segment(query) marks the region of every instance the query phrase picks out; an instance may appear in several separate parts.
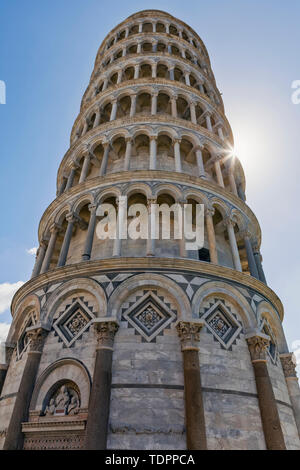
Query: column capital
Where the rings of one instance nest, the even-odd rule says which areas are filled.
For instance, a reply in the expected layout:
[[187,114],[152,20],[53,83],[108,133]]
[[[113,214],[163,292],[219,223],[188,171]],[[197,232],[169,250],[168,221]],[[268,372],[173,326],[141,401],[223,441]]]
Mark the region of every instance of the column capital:
[[245,230],[245,228],[239,231],[239,233],[240,237],[244,239],[248,238],[250,241],[251,237],[251,233],[250,230],[246,228]]
[[156,204],[157,203],[157,199],[154,197],[150,198],[148,198],[147,201],[147,209],[148,211],[151,210],[151,206],[152,204]]
[[95,212],[97,209],[97,205],[92,203],[88,205],[88,208],[91,213]]
[[213,217],[213,216],[215,212],[215,211],[214,207],[213,207],[207,206],[209,207],[205,207],[204,212],[205,210],[205,216],[209,216]]
[[201,143],[196,146],[195,147],[195,151],[201,151],[201,152],[203,151],[205,147],[204,144]]
[[74,161],[72,161],[70,165],[70,169],[76,171],[74,170],[78,169],[79,166],[78,163],[77,163]]
[[285,353],[279,355],[285,377],[287,379],[294,379],[298,380],[297,376],[296,367],[297,363],[296,362],[296,358],[294,354],[295,353]]
[[67,222],[73,223],[77,221],[78,219],[78,217],[73,213],[71,212],[67,214],[66,217]]
[[125,142],[127,145],[128,142],[132,143],[133,141],[133,137],[131,136],[125,138]]
[[255,332],[249,334],[245,337],[247,342],[251,358],[252,363],[259,362],[266,362],[267,358],[266,353],[269,343],[269,337],[266,335],[260,332]]
[[203,320],[183,321],[180,320],[176,322],[176,327],[181,343],[181,351],[192,350],[199,350],[198,344],[200,340],[200,332],[204,324]]
[[224,217],[223,222],[227,228],[229,226],[235,227],[233,226],[237,223],[236,222],[231,216],[228,215]]
[[181,139],[179,138],[173,138],[173,143],[175,144],[176,143],[180,144],[181,143]]
[[96,318],[93,322],[97,337],[97,349],[104,349],[113,350],[114,337],[117,332],[119,328],[119,324],[115,318],[111,317]]
[[156,135],[150,135],[149,139],[151,140],[149,141],[157,140],[158,136]]
[[48,330],[44,328],[40,325],[35,325],[26,329],[26,334],[30,341],[29,348],[29,352],[37,353],[41,353],[43,349],[45,338],[46,338],[48,334]]
[[54,233],[58,233],[62,228],[61,224],[59,224],[55,222],[50,226],[49,230],[51,234]]

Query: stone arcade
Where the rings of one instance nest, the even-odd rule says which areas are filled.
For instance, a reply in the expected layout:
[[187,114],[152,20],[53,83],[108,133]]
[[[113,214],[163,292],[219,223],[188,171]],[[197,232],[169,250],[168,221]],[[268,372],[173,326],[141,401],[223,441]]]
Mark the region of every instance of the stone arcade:
[[[288,350],[282,326],[283,308],[279,299],[266,283],[260,254],[261,232],[257,219],[245,201],[245,178],[239,159],[228,156],[227,148],[233,145],[232,131],[224,113],[223,101],[215,81],[207,51],[199,36],[186,24],[164,12],[154,10],[135,13],[111,31],[100,46],[92,75],[71,134],[70,148],[63,158],[57,174],[57,196],[43,214],[39,227],[39,247],[32,277],[14,296],[11,307],[13,320],[6,344],[6,363],[0,365],[0,446],[4,449],[225,449],[300,449],[300,393],[292,355]],[[105,202],[113,204],[121,218],[118,202],[121,196],[127,196],[129,205],[202,203],[205,207],[205,241],[202,250],[186,250],[184,240],[100,240],[95,234],[98,206]]]

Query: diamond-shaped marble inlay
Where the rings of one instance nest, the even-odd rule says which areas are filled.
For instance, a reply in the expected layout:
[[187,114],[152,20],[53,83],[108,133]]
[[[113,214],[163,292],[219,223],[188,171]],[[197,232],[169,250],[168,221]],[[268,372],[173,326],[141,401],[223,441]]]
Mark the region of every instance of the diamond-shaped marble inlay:
[[138,301],[124,312],[123,316],[147,341],[151,341],[176,318],[175,314],[154,292],[148,292],[137,300]]
[[230,310],[230,309],[226,307],[224,303],[218,300],[200,317],[205,320],[207,327],[209,330],[221,344],[221,345],[227,349],[229,348],[240,333],[242,331],[242,327]]
[[153,305],[150,305],[144,309],[136,318],[140,323],[144,325],[147,330],[150,331],[161,319],[160,315],[156,312],[152,306]]
[[88,327],[95,316],[91,310],[85,304],[80,298],[76,298],[73,302],[57,319],[54,324],[53,327],[57,333],[68,347],[82,335],[82,334]]
[[219,337],[224,338],[231,327],[230,325],[224,318],[220,313],[216,313],[214,317],[210,320],[209,319],[208,323],[217,334]]

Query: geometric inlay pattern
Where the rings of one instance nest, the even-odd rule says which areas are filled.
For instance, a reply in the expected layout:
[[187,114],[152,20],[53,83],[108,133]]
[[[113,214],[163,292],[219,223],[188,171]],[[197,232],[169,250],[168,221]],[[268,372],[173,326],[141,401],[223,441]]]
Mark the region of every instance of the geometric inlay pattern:
[[53,326],[54,329],[59,336],[67,347],[70,347],[82,334],[90,325],[91,321],[96,317],[92,311],[80,298],[76,298],[57,319],[54,323]]
[[148,291],[142,296],[131,306],[123,312],[123,319],[128,321],[129,324],[148,342],[150,342],[169,325],[173,321],[176,319],[176,314],[152,291]]
[[232,346],[233,342],[235,341],[242,330],[242,327],[233,314],[230,309],[230,307],[227,307],[223,301],[215,299],[215,303],[211,304],[209,308],[201,315],[201,319],[205,320],[207,328],[220,343],[223,348],[228,349]]

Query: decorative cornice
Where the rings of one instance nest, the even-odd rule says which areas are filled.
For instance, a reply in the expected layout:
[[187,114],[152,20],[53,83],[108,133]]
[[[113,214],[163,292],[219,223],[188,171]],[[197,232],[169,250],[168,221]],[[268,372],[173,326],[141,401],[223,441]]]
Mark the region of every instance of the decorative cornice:
[[12,315],[14,313],[19,303],[27,296],[36,290],[50,283],[60,282],[78,277],[92,276],[101,272],[106,272],[110,270],[150,270],[157,269],[163,274],[163,270],[180,270],[189,271],[201,275],[206,274],[217,278],[225,282],[230,281],[252,289],[266,297],[277,311],[282,322],[284,313],[282,304],[276,293],[262,282],[253,277],[233,269],[195,260],[174,258],[139,257],[133,258],[119,257],[121,258],[114,258],[83,262],[62,267],[47,272],[27,281],[16,293],[13,298],[11,306]]

